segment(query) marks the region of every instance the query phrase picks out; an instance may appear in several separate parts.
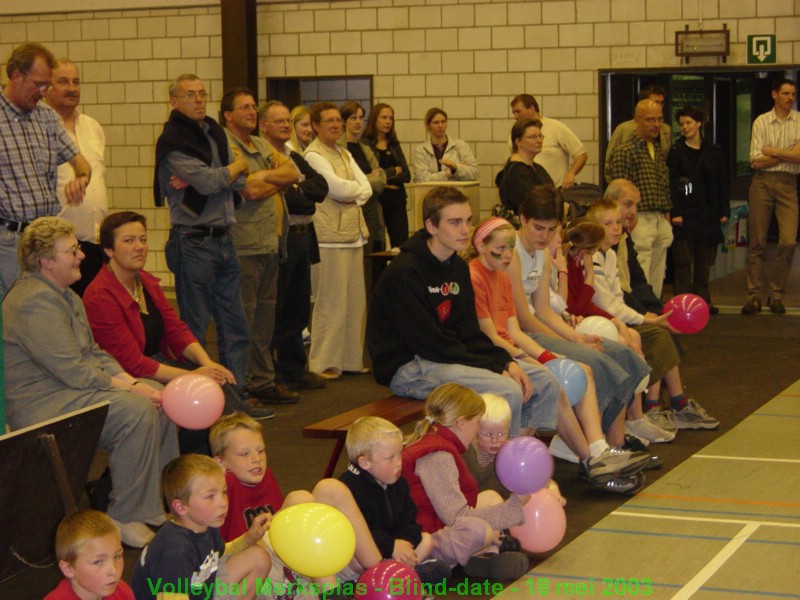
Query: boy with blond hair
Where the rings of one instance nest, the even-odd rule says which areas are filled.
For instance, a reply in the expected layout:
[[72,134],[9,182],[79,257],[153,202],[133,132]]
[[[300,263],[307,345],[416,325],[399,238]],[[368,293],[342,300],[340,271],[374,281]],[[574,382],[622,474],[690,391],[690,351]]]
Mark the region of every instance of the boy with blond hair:
[[84,509],[67,515],[60,523],[56,535],[56,553],[59,567],[64,577],[57,587],[46,596],[44,600],[134,600],[134,595],[130,587],[122,580],[123,566],[123,552],[119,530],[111,518],[98,510]]
[[133,571],[132,587],[138,600],[153,598],[160,600],[181,600],[196,598],[251,600],[256,597],[257,583],[268,575],[272,561],[266,551],[257,544],[269,527],[270,515],[260,515],[254,519],[250,528],[241,536],[226,545],[219,531],[229,510],[224,471],[217,462],[207,456],[187,454],[170,461],[164,468],[162,475],[162,488],[172,516],[145,548]]
[[380,417],[369,416],[357,419],[348,431],[345,444],[350,462],[340,478],[350,490],[367,523],[373,538],[383,558],[391,558],[415,569],[423,582],[438,582],[450,575],[450,570],[447,564],[436,559],[427,559],[434,546],[431,535],[424,532],[416,520],[417,509],[411,497],[408,484],[401,475],[402,461],[401,454],[403,446],[402,433],[394,424]]
[[[372,538],[366,523],[352,495],[345,485],[335,479],[324,479],[317,483],[312,491],[296,490],[283,497],[277,482],[268,465],[261,425],[251,417],[239,412],[223,416],[212,426],[209,437],[210,445],[216,461],[224,467],[228,496],[231,508],[221,528],[224,539],[231,539],[247,529],[260,518],[276,512],[281,508],[308,502],[318,502],[334,507],[344,514],[353,527],[356,537],[356,547],[353,561],[337,576],[313,579],[316,583],[325,584],[326,593],[340,581],[355,580],[363,570],[379,562],[381,555]],[[281,566],[285,576],[290,582],[298,575]],[[273,560],[278,567],[277,556],[273,555]]]
[[[490,393],[486,393],[481,395],[487,408],[479,421],[479,429],[475,442],[469,446],[463,456],[465,462],[470,472],[476,479],[479,491],[491,490],[496,492],[504,499],[510,497],[510,491],[501,484],[496,475],[495,466],[495,460],[498,453],[509,438],[509,431],[511,420],[511,411],[506,401],[500,396]],[[562,505],[567,502],[561,495],[558,485],[551,479],[546,486],[560,501]]]

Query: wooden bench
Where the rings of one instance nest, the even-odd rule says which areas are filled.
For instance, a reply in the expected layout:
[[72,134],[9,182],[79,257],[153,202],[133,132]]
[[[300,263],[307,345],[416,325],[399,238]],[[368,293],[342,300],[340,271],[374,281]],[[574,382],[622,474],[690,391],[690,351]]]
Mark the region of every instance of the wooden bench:
[[413,421],[420,419],[424,413],[424,401],[394,395],[381,399],[307,426],[303,430],[303,437],[311,438],[335,439],[336,443],[323,477],[327,478],[332,476],[339,458],[344,447],[347,433],[354,421],[363,416],[376,416],[386,419],[399,427]]

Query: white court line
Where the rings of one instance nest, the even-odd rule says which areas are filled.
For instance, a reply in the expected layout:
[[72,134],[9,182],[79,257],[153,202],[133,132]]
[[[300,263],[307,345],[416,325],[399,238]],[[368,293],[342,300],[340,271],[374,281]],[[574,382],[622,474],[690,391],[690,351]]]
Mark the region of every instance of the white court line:
[[719,518],[695,517],[668,515],[649,513],[633,513],[622,510],[617,510],[609,514],[613,516],[623,516],[639,518],[647,518],[667,520],[718,523],[725,523],[747,525],[768,526],[775,527],[800,528],[800,524],[792,523],[785,523],[768,521]]
[[786,459],[774,458],[752,457],[744,457],[720,455],[709,455],[695,454],[689,458],[701,458],[723,460],[748,461],[774,462],[781,463],[785,463],[800,464],[800,459]]
[[672,600],[687,600],[704,585],[753,534],[759,528],[758,524],[752,523],[745,526],[688,582],[674,595],[672,596]]

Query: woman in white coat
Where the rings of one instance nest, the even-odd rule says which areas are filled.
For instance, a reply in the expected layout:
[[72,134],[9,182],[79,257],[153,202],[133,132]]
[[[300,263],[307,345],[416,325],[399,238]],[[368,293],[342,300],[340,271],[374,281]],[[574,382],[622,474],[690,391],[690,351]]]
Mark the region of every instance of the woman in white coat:
[[478,179],[478,164],[467,143],[459,139],[449,139],[446,134],[447,126],[447,115],[441,108],[431,108],[426,113],[424,121],[430,137],[425,143],[416,147],[414,154],[414,182],[474,181]]

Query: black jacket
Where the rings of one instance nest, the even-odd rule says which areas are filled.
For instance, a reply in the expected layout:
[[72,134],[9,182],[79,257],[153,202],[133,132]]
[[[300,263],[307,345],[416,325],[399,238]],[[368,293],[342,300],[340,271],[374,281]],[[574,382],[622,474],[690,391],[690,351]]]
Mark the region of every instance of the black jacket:
[[350,461],[347,470],[339,478],[349,488],[366,522],[376,544],[383,558],[392,558],[395,539],[402,539],[409,542],[415,547],[420,543],[422,528],[416,522],[417,509],[411,498],[408,484],[402,476],[393,484],[388,485],[384,488],[370,473],[361,469]]
[[502,205],[511,209],[518,214],[518,208],[526,193],[536,186],[544,184],[554,188],[554,182],[544,167],[534,162],[532,167],[522,162],[508,160],[501,171],[496,174],[495,184],[498,188]]
[[634,248],[634,244],[629,234],[625,236],[628,259],[627,261],[630,278],[631,292],[623,292],[625,304],[642,314],[649,312],[657,314],[661,314],[663,305],[648,282],[638,259],[638,254]]
[[471,279],[467,264],[455,254],[443,262],[433,255],[426,244],[431,235],[421,228],[401,248],[400,254],[390,262],[375,286],[367,322],[366,343],[371,356],[376,380],[387,386],[398,369],[418,355],[430,361],[447,364],[461,364],[502,373],[511,358],[505,350],[496,346],[479,328]]
[[698,240],[705,240],[716,245],[723,241],[720,219],[730,215],[730,185],[723,153],[719,147],[704,140],[699,150],[690,148],[686,143],[684,138],[679,138],[672,146],[667,159],[669,169],[672,206],[671,217],[683,217],[683,225],[673,227],[675,236]]
[[[177,151],[202,161],[207,165],[212,165],[213,155],[211,145],[203,129],[194,121],[173,108],[156,144],[154,178],[154,196],[155,206],[164,207],[164,195],[160,189],[158,174],[161,161],[172,151]],[[209,128],[208,134],[216,144],[222,166],[229,165],[229,144],[226,134],[214,119],[207,116],[204,119]],[[209,198],[190,186],[184,190],[183,204],[197,215],[202,213]],[[238,206],[242,199],[240,193],[233,191],[234,206]]]
[[322,202],[328,194],[328,185],[324,177],[315,171],[299,153],[291,151],[289,156],[303,176],[303,180],[286,188],[284,195],[288,210],[290,215],[313,215],[316,210],[316,203]]

